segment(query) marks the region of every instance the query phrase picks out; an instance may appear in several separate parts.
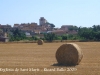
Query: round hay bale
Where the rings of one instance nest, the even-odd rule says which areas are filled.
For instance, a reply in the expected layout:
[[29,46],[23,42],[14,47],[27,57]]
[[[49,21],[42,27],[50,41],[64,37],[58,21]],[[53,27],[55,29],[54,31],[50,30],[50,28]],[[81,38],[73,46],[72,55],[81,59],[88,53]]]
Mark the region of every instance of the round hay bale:
[[74,65],[78,65],[83,57],[83,55],[82,51],[78,45],[74,43],[66,43],[68,44],[64,44],[59,47],[56,52],[56,57],[58,64],[67,65],[69,66]]
[[39,39],[37,43],[39,44],[37,45],[43,45],[43,40]]

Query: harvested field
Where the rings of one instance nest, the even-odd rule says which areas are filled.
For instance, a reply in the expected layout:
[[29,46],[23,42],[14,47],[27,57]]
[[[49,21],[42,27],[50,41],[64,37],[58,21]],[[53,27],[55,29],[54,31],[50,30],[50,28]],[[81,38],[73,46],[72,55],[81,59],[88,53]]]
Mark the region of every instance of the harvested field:
[[75,66],[63,66],[55,64],[57,63],[55,56],[56,51],[60,45],[65,44],[65,42],[63,43],[44,43],[44,45],[37,45],[37,43],[14,43],[0,44],[0,75],[100,75],[100,42],[73,42],[77,44],[81,47],[81,48],[83,52],[84,56],[82,60],[79,65]]

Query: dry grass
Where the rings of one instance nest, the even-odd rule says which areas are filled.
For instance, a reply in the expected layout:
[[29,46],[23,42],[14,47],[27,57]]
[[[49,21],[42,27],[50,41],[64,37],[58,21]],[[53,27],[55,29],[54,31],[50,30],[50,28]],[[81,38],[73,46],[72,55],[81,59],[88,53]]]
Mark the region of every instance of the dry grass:
[[[62,45],[64,43],[46,43],[42,46],[38,46],[37,43],[21,43],[15,44],[17,43],[13,44],[0,44],[0,68],[10,68],[14,69],[17,68],[17,69],[24,68],[24,69],[31,68],[35,68],[33,69],[37,68],[41,70],[37,72],[38,71],[22,71],[14,72],[16,71],[12,72],[1,72],[1,69],[0,70],[0,75],[100,75],[100,42],[76,42],[76,44],[80,45],[83,51],[84,55],[84,57],[81,62],[80,65],[74,67],[58,66],[53,66],[53,64],[57,63],[55,56],[56,51],[58,47]],[[61,69],[59,68],[66,69],[70,69],[74,68],[78,70],[76,71],[49,71],[51,72],[47,71],[48,72],[42,70],[44,69],[44,68],[57,69],[57,68]]]

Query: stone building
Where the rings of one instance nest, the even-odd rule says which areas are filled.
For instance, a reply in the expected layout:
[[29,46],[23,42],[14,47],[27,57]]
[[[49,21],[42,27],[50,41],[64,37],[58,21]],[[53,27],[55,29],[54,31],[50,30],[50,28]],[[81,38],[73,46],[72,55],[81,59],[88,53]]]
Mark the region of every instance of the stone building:
[[8,34],[6,32],[4,33],[0,33],[0,42],[9,42]]
[[11,30],[12,29],[11,25],[6,24],[8,25],[1,25],[0,23],[0,29],[4,30],[3,31],[3,32],[7,32]]
[[69,28],[74,26],[72,25],[62,25],[60,29],[65,31],[69,31]]
[[47,21],[44,17],[40,17],[39,21],[39,25],[44,25],[48,22]]

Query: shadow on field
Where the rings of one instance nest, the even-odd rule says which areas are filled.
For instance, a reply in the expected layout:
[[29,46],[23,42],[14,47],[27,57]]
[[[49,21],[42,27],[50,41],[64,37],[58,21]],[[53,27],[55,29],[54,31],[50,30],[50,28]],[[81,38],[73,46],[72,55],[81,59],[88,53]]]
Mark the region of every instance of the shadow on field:
[[75,67],[77,65],[67,65],[55,63],[52,65],[50,66],[54,66],[65,67]]

